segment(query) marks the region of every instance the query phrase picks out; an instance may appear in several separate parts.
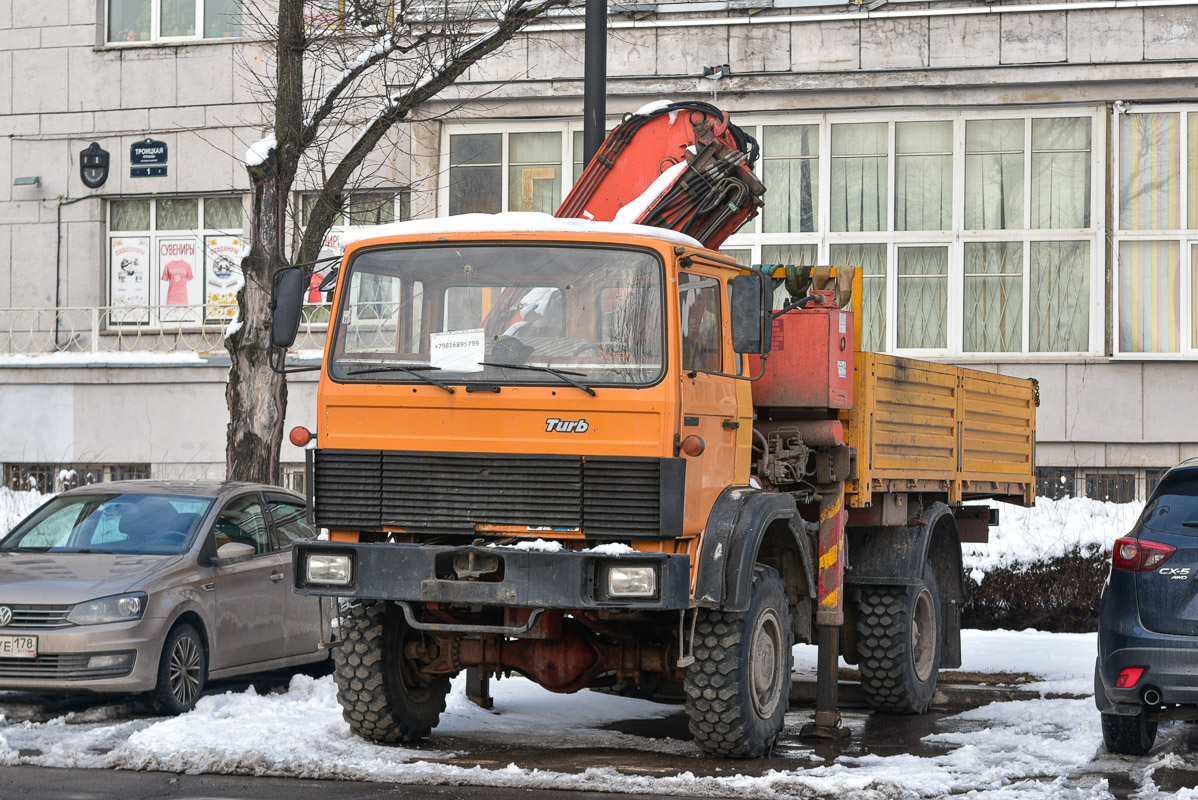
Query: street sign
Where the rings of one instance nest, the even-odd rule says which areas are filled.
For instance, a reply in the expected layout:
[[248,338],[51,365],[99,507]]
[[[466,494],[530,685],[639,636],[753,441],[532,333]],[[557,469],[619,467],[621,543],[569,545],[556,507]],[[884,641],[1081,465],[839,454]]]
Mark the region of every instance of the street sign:
[[80,153],[80,176],[83,183],[88,187],[94,189],[99,187],[105,183],[109,174],[110,154],[102,149],[98,143],[92,142],[90,146]]
[[160,177],[167,176],[168,147],[165,142],[148,138],[131,144],[130,155],[130,178],[149,177]]

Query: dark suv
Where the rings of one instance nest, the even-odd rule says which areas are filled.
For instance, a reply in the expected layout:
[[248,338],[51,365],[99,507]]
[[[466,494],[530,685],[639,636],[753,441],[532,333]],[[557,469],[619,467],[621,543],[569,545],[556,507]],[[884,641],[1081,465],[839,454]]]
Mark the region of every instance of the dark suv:
[[1114,545],[1112,569],[1101,599],[1094,699],[1101,714],[1104,740],[1109,752],[1142,756],[1151,749],[1160,720],[1198,720],[1198,458],[1185,461],[1167,472],[1151,496],[1133,531]]

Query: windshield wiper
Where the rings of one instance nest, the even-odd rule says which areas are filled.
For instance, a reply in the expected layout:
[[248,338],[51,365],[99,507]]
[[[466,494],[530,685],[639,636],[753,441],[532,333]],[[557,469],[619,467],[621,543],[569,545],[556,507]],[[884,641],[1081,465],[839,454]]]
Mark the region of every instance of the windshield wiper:
[[454,388],[420,373],[424,371],[433,370],[440,370],[440,367],[428,365],[405,366],[395,365],[363,368],[347,371],[345,375],[349,376],[361,374],[400,371],[410,374],[427,383],[443,389],[450,393],[455,393]]
[[543,372],[553,375],[573,386],[586,392],[592,396],[596,396],[595,390],[584,384],[573,379],[568,375],[584,375],[585,373],[563,371],[544,366],[478,361],[478,365]]

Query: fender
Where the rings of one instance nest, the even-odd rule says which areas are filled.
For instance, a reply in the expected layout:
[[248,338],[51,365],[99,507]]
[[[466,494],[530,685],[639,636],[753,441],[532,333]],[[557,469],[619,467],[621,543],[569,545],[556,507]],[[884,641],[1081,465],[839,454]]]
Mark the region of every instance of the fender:
[[790,533],[798,552],[804,579],[811,598],[815,597],[810,546],[794,500],[789,495],[760,491],[746,487],[728,487],[716,500],[705,527],[696,571],[695,597],[699,606],[734,611],[748,610],[753,568],[766,532],[772,522],[782,519],[787,520]]
[[[846,532],[849,539],[848,560],[844,581],[848,584],[914,585],[922,581],[923,566],[928,559],[933,531],[945,515],[953,520],[953,531],[957,531],[950,507],[938,501],[924,508],[917,525],[902,527],[849,527]],[[952,539],[950,558],[956,561],[956,573],[960,573],[961,558],[959,535]],[[964,596],[958,581],[951,581],[949,586],[941,587],[942,591],[949,590],[948,597],[960,600]]]

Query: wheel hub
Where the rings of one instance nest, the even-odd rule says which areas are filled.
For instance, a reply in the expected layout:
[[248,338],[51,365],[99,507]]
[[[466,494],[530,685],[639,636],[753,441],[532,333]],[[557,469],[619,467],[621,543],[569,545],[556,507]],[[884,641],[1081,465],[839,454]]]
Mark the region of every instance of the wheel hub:
[[202,655],[195,641],[188,636],[184,636],[176,641],[170,654],[168,672],[171,694],[181,706],[190,706],[195,699],[200,689],[200,675],[202,668]]
[[916,677],[921,681],[927,681],[931,676],[934,665],[938,634],[936,623],[933,597],[927,588],[922,588],[916,598],[912,614],[911,649],[912,664]]
[[784,676],[780,675],[785,667],[785,647],[780,618],[775,609],[768,609],[756,620],[750,641],[748,670],[750,681],[750,693],[755,712],[760,719],[767,719],[773,715],[781,696]]

